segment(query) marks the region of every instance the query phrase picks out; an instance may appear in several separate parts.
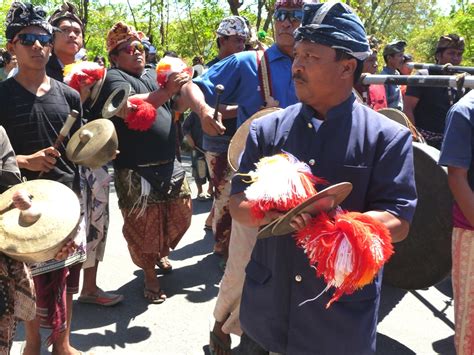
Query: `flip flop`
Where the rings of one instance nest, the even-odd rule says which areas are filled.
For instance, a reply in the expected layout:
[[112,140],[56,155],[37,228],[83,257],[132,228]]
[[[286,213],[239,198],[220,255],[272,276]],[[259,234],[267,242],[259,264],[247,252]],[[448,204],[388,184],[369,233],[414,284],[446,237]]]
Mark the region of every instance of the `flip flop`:
[[144,290],[144,298],[153,304],[160,304],[164,302],[165,302],[166,298],[167,298],[163,290],[160,288],[158,292],[152,290],[145,287]]
[[77,298],[78,302],[106,306],[106,307],[115,305],[119,303],[124,299],[123,295],[118,294],[108,293],[100,289],[98,289],[97,295],[82,295]]
[[225,355],[231,355],[231,349],[230,345],[226,344],[212,331],[210,331],[209,350],[210,354],[213,355],[217,354],[217,353]]

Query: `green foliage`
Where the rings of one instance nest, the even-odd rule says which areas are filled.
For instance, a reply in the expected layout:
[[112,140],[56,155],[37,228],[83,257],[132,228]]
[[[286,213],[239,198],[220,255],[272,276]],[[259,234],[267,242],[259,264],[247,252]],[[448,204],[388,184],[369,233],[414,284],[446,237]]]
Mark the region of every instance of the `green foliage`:
[[[108,31],[113,24],[121,20],[133,25],[146,34],[157,49],[160,56],[165,50],[173,50],[188,61],[196,55],[203,55],[206,61],[212,59],[217,53],[215,31],[221,19],[231,14],[230,4],[236,1],[210,0],[68,0],[74,2],[83,16],[87,15],[85,42],[91,60],[97,54],[106,55],[105,40]],[[449,15],[440,14],[434,6],[442,0],[420,0],[402,1],[380,0],[346,0],[357,12],[363,21],[368,34],[373,34],[382,41],[382,45],[396,38],[407,40],[409,52],[419,61],[432,62],[434,48],[440,35],[447,33],[456,33],[465,37],[466,47],[463,65],[474,65],[474,4],[469,0],[458,0]],[[274,0],[245,0],[238,8],[239,14],[246,16],[258,31],[263,29],[271,36],[271,26],[264,29],[268,13],[273,7]],[[51,13],[63,0],[31,0],[34,4],[42,5]],[[12,0],[0,0],[0,18],[4,19]],[[0,35],[0,45],[5,46],[3,31]]]
[[473,36],[474,22],[474,4],[466,4],[464,10],[461,8],[455,10],[448,16],[437,15],[433,20],[433,25],[427,26],[421,26],[415,29],[409,34],[408,41],[408,51],[413,54],[416,61],[421,62],[434,62],[434,54],[437,42],[440,36],[444,34],[455,33],[465,38],[465,48],[463,65],[474,66],[474,40]]

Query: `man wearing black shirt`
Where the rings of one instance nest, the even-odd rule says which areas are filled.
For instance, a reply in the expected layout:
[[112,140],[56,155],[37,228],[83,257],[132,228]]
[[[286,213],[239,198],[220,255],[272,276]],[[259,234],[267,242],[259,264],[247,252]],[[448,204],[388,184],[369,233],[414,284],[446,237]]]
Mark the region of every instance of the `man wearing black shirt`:
[[[408,86],[404,100],[404,111],[427,141],[427,143],[441,150],[446,116],[449,109],[461,96],[455,89],[443,87],[418,87]],[[449,63],[456,66],[461,63],[464,50],[464,39],[455,34],[440,36],[437,46],[435,56],[436,60],[436,64],[444,65]],[[433,70],[429,70],[428,75],[442,75],[442,73]]]
[[[0,123],[5,128],[17,155],[16,160],[22,172],[29,180],[38,178],[42,172],[42,178],[58,181],[66,185],[79,194],[80,190],[77,167],[65,158],[64,149],[68,139],[57,149],[53,147],[56,138],[71,110],[81,111],[79,94],[63,84],[47,76],[45,68],[51,52],[53,27],[45,20],[46,13],[40,8],[14,1],[7,17],[6,39],[9,52],[17,56],[19,72],[15,77],[0,83],[0,100],[2,100],[0,115]],[[40,326],[52,328],[52,334],[48,340],[53,346],[53,353],[62,354],[73,354],[78,352],[69,343],[70,326],[72,315],[72,294],[77,292],[81,263],[85,258],[83,241],[75,238],[80,247],[77,253],[72,254],[64,261],[51,260],[44,263],[31,265],[36,290],[38,315],[35,320],[26,322],[26,345],[24,354],[39,354],[41,345]],[[79,127],[80,121],[73,126],[72,133]]]

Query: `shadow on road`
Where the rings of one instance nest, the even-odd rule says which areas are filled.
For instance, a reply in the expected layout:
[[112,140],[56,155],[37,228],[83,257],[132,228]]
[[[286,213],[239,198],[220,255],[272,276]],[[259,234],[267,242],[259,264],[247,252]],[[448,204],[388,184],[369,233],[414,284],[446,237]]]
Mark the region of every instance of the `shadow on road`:
[[412,355],[416,353],[404,345],[393,339],[383,334],[377,333],[377,355]]
[[383,284],[382,286],[378,322],[380,323],[396,306],[403,298],[407,292],[407,291],[387,285]]

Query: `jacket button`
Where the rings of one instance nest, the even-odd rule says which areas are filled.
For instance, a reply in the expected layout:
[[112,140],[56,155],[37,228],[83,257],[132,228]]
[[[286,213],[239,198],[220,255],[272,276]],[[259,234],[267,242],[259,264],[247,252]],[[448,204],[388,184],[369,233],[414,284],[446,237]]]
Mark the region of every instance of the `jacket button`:
[[311,128],[309,129],[313,128],[313,125],[311,123],[309,123],[307,124],[308,128]]
[[308,163],[309,163],[310,166],[314,166],[315,164],[315,160],[314,159],[310,159]]
[[295,281],[299,283],[302,281],[302,276],[300,275],[296,275],[295,277]]

